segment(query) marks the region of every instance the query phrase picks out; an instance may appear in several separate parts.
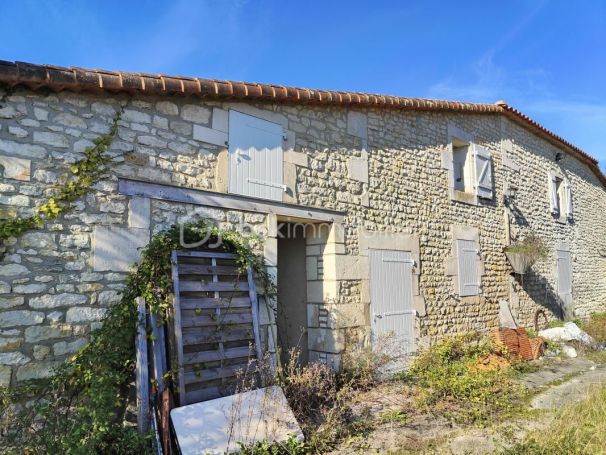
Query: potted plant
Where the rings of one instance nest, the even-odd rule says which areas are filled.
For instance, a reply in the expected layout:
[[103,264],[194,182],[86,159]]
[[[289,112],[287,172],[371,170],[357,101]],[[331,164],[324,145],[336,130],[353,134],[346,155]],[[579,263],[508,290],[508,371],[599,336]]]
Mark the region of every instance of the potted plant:
[[505,247],[504,251],[510,264],[516,274],[523,274],[527,273],[531,266],[539,260],[547,257],[548,253],[548,249],[542,239],[535,234],[531,232],[523,239]]

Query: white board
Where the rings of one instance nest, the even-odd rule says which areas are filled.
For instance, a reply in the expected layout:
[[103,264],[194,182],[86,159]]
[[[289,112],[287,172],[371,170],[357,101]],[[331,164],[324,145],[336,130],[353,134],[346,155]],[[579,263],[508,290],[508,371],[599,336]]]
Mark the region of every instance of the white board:
[[299,440],[303,440],[303,434],[287,402],[281,387],[272,386],[176,408],[171,411],[171,418],[181,455],[221,454],[240,450],[239,442],[249,445],[258,441],[285,442],[292,435],[296,436]]

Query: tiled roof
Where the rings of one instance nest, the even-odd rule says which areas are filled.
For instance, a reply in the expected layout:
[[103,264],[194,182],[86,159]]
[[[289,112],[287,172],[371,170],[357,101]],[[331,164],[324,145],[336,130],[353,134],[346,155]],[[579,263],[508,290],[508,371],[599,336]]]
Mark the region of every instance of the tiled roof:
[[588,165],[606,186],[606,177],[600,171],[596,160],[580,149],[502,101],[493,104],[485,103],[471,103],[401,97],[351,92],[316,90],[276,85],[185,77],[108,71],[4,61],[0,61],[0,83],[8,85],[24,85],[32,88],[47,87],[54,90],[126,92],[134,94],[198,96],[204,98],[214,98],[248,100],[263,100],[286,103],[322,104],[387,108],[421,111],[449,111],[453,112],[503,114],[515,122],[522,125],[551,142],[562,147],[569,153]]

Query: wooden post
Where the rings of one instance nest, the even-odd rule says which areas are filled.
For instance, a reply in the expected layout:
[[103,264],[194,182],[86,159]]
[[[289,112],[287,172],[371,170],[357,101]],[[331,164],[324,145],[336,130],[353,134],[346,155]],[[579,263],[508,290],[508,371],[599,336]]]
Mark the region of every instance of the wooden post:
[[[175,328],[174,333],[177,352],[178,385],[179,397],[179,405],[183,406],[186,400],[185,393],[185,380],[184,375],[183,352],[182,327],[181,319],[180,296],[179,273],[178,268],[177,251],[172,251],[171,257],[173,281],[174,293],[174,316]],[[176,366],[172,366],[173,370]]]
[[149,393],[148,358],[146,332],[146,320],[145,299],[141,297],[136,298],[138,313],[136,344],[136,368],[137,402],[137,420],[139,432],[144,433],[148,431],[150,422]]
[[254,337],[256,351],[258,360],[261,361],[263,357],[260,340],[259,317],[258,301],[256,287],[252,270],[250,267],[247,270],[247,275],[249,287],[249,295],[251,302],[252,318]]

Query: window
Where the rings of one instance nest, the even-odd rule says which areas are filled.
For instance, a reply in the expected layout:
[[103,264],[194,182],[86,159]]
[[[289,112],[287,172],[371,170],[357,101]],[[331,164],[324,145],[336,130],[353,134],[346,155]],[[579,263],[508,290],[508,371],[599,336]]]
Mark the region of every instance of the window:
[[278,201],[282,201],[282,195],[286,188],[283,182],[283,130],[281,125],[249,115],[231,110],[229,114],[229,154],[230,158],[229,181],[229,192],[249,196]]
[[571,219],[573,215],[572,204],[572,195],[571,186],[569,180],[559,173],[555,172],[551,172],[549,175],[548,185],[550,205],[550,209],[553,216],[565,223],[566,219]]
[[473,136],[449,124],[448,136],[450,143],[450,147],[443,156],[443,167],[449,171],[450,190],[450,196],[452,200],[474,204],[478,203],[479,198],[486,199],[493,199],[494,194],[493,185],[492,157],[488,149],[475,143]]

